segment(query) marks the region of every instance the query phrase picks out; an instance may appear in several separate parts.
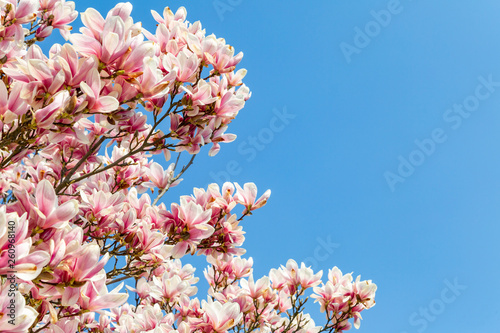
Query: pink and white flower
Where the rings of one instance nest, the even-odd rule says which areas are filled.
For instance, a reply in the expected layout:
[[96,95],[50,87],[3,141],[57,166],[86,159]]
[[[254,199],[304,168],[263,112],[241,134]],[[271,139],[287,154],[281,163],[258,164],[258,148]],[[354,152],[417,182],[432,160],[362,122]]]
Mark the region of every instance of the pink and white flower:
[[202,310],[204,310],[203,322],[200,326],[204,332],[225,332],[240,322],[243,316],[241,312],[238,304],[229,302],[222,304],[217,301],[204,301],[204,299],[201,303]]

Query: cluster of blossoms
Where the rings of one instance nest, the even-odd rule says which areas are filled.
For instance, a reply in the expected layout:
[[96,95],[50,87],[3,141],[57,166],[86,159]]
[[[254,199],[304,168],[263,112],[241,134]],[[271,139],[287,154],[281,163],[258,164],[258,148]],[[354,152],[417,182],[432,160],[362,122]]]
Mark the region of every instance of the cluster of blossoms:
[[[376,287],[371,281],[353,280],[350,274],[344,275],[336,268],[330,271],[327,283],[321,283],[322,274],[291,260],[286,265],[257,280],[252,275],[252,258],[244,259],[242,220],[267,203],[271,191],[258,196],[255,184],[210,184],[207,189],[195,188],[192,195],[183,196],[169,207],[159,200],[171,188],[177,185],[204,145],[210,145],[209,155],[218,154],[221,142],[232,142],[236,136],[225,132],[251,94],[242,81],[247,71],[235,68],[243,57],[222,39],[206,33],[199,22],[188,23],[184,7],[173,13],[167,6],[162,15],[152,11],[158,27],[154,33],[146,30],[130,16],[133,6],[129,3],[119,3],[104,18],[95,9],[87,9],[81,16],[84,26],[79,33],[72,33],[70,24],[78,17],[74,3],[63,0],[0,0],[0,331],[42,333],[107,332],[180,332],[339,332],[350,328],[350,318],[359,328],[360,312],[373,306]],[[180,258],[194,254],[206,256],[209,265],[204,275],[209,284],[208,299],[198,300],[194,267],[181,264]],[[318,327],[304,309],[308,289],[326,314],[326,324]],[[47,57],[37,44],[49,36],[57,28],[69,43],[52,45]],[[166,168],[153,160],[154,155],[163,154],[167,162],[175,152],[177,159]],[[181,154],[190,156],[181,169]]]

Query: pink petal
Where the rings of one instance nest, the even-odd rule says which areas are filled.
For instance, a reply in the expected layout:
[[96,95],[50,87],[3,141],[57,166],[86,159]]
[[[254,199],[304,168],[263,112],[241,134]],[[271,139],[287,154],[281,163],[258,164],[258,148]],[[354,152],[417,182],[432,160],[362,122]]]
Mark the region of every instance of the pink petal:
[[178,259],[184,256],[188,247],[188,242],[180,242],[175,245],[172,251],[172,257],[176,259]]
[[80,87],[83,92],[87,95],[87,99],[88,98],[92,101],[94,101],[96,97],[92,89],[87,83],[82,81],[80,84]]
[[103,113],[107,113],[115,111],[119,108],[119,102],[115,97],[109,96],[103,96],[105,97],[100,97],[98,101],[98,108],[97,106],[98,111],[102,112]]
[[53,75],[50,70],[45,61],[37,59],[30,59],[27,64],[29,73],[38,81],[42,82],[45,85],[48,80],[53,78]]
[[93,8],[88,8],[85,12],[81,14],[81,19],[83,23],[86,27],[90,28],[93,30],[102,31],[105,23],[104,19],[98,11]]
[[55,209],[47,218],[47,219],[42,227],[47,228],[57,223],[69,221],[72,218],[77,215],[79,211],[78,202],[75,200],[70,200]]
[[85,35],[77,34],[72,34],[69,39],[74,46],[77,51],[86,55],[95,55],[99,58],[101,55],[101,50],[102,48],[100,43],[95,39],[91,37]]
[[[23,18],[29,15],[34,17],[37,14],[33,14],[37,11],[39,5],[39,1],[35,0],[23,0],[21,1],[20,1],[16,11],[16,18]],[[22,23],[29,22],[27,21],[23,21]]]
[[55,191],[51,183],[48,180],[44,179],[38,183],[36,190],[35,196],[37,205],[40,210],[45,216],[49,216],[56,207],[57,205],[57,199]]
[[111,32],[110,32],[104,36],[103,43],[103,50],[101,60],[102,62],[107,63],[112,59],[112,57],[120,44],[120,38],[118,34]]
[[47,265],[50,259],[50,257],[48,253],[44,251],[35,251],[27,256],[16,261],[16,265],[15,268],[16,272],[16,276],[23,280],[27,280],[28,281],[32,280],[38,276],[43,268],[43,267]]
[[66,287],[62,296],[61,303],[61,305],[66,306],[71,306],[75,305],[79,298],[80,294],[80,288]]
[[98,297],[94,300],[91,300],[91,304],[87,310],[94,311],[106,308],[113,308],[122,305],[128,298],[128,294],[122,293],[120,294],[108,294]]
[[152,42],[145,42],[133,49],[133,50],[127,59],[125,65],[124,63],[123,69],[126,72],[131,72],[136,69],[142,67],[143,61],[146,57],[153,56],[154,54],[154,46]]

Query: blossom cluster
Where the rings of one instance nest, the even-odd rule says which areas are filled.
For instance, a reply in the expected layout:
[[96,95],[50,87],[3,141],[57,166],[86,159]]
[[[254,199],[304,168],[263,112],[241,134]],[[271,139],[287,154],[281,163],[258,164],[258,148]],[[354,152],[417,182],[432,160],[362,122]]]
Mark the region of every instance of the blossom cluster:
[[[253,259],[245,258],[243,220],[265,205],[270,197],[269,190],[259,196],[255,183],[210,184],[206,189],[198,188],[168,206],[160,199],[176,185],[205,145],[209,145],[208,155],[213,156],[219,152],[221,143],[232,142],[237,136],[225,132],[252,94],[242,81],[247,70],[236,68],[243,56],[221,38],[206,34],[200,22],[190,23],[182,6],[174,13],[167,6],[162,14],[151,11],[158,27],[152,33],[131,18],[131,3],[119,3],[104,17],[92,7],[80,14],[84,26],[75,33],[70,25],[78,16],[74,2],[62,0],[0,0],[0,314],[15,302],[17,316],[13,324],[8,316],[0,316],[0,332],[62,333],[87,332],[222,332],[228,331],[297,332],[342,331],[350,328],[350,318],[359,328],[360,312],[373,306],[376,287],[371,281],[354,280],[334,267],[325,284],[321,282],[322,274],[292,260],[255,281],[252,271]],[[206,299],[199,299],[194,266],[181,263],[181,258],[195,254],[205,256],[209,265],[203,273],[210,287]],[[319,327],[303,309],[308,297],[307,290],[326,314],[326,323]],[[57,28],[68,43],[54,44],[46,56],[38,44],[51,35]],[[174,154],[178,157],[166,168],[154,160],[162,156],[169,162]],[[6,276],[15,275],[17,289],[12,293]]]

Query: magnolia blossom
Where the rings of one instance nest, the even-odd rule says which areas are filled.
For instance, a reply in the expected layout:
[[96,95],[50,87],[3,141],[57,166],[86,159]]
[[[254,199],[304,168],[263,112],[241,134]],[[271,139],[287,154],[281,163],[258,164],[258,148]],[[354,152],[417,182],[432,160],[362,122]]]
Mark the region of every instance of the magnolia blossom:
[[205,332],[225,332],[234,326],[239,323],[242,318],[242,314],[238,305],[238,304],[228,302],[223,304],[218,302],[202,301],[202,308],[205,312],[203,319],[203,323],[201,326]]
[[354,318],[354,327],[359,328],[361,316],[360,312],[375,305],[374,299],[377,286],[370,281],[360,281],[359,275],[354,283],[352,280],[352,274],[343,274],[336,266],[328,272],[328,281],[321,286],[314,288],[314,293],[312,297],[321,304],[321,312],[327,312],[327,316],[334,319],[330,325],[340,330],[349,330],[351,326],[347,319]]
[[237,191],[235,196],[236,202],[241,203],[246,208],[243,214],[259,208],[266,204],[269,197],[270,197],[271,191],[267,190],[260,198],[256,200],[257,194],[257,187],[252,183],[248,183],[244,184],[243,190],[236,182],[235,184]]
[[84,310],[94,311],[111,308],[121,305],[128,299],[128,295],[123,293],[117,293],[123,287],[123,283],[122,283],[111,291],[109,293],[106,286],[106,280],[103,275],[98,281],[91,281],[84,286],[80,292],[80,297],[79,304]]
[[40,250],[33,251],[33,239],[27,235],[28,229],[28,222],[26,218],[26,213],[20,217],[15,213],[6,213],[6,206],[0,207],[0,274],[7,275],[12,272],[19,278],[25,280],[31,280],[35,278],[39,275],[43,268],[49,261],[49,255],[46,251]]
[[92,69],[94,70],[89,71],[86,78],[86,81],[82,81],[80,84],[81,89],[87,96],[87,107],[92,111],[107,113],[117,110],[119,106],[119,101],[114,97],[110,95],[105,96],[101,96],[102,85],[97,69]]
[[48,180],[44,179],[37,186],[35,196],[36,205],[32,206],[33,210],[39,215],[39,226],[43,228],[47,228],[69,220],[75,216],[78,212],[78,202],[72,199],[59,206],[57,202],[58,198],[53,187]]
[[[323,274],[293,260],[261,277],[254,276],[252,257],[245,257],[245,220],[269,201],[271,190],[260,193],[254,183],[210,184],[174,198],[170,189],[180,184],[192,165],[203,168],[195,158],[203,149],[210,156],[216,156],[224,145],[235,140],[231,125],[252,94],[243,81],[248,71],[239,67],[243,55],[223,39],[207,33],[200,22],[188,22],[186,9],[151,11],[157,27],[150,32],[132,18],[132,3],[118,3],[104,16],[92,7],[79,14],[84,27],[75,32],[70,25],[78,16],[75,2],[62,0],[0,0],[0,243],[0,331],[33,333],[114,332],[190,333],[195,332],[340,332],[359,325],[362,311],[375,306],[376,284],[332,268],[325,283],[321,281]],[[205,258],[207,265],[202,271],[208,285],[207,298],[198,296],[198,291],[203,292],[195,267],[188,263],[194,254]],[[314,298],[327,319],[319,327],[303,309],[309,297]],[[38,45],[58,29],[67,42],[42,48]]]
[[3,313],[0,317],[0,332],[17,333],[27,332],[28,328],[34,323],[39,314],[32,306],[27,306],[24,297],[20,292],[15,290],[16,281],[8,280],[0,285],[0,313]]

